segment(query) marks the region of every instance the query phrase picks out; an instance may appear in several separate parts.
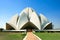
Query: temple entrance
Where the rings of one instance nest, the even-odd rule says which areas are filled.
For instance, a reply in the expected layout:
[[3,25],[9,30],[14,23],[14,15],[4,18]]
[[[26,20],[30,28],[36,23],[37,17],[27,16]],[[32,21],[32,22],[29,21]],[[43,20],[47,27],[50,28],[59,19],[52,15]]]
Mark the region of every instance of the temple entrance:
[[28,22],[20,29],[26,29],[28,31],[32,31],[32,29],[38,29],[32,22]]
[[26,29],[26,32],[33,32],[34,29],[38,29],[32,22],[28,22],[20,29]]
[[34,30],[30,29],[27,29],[27,32],[32,32]]

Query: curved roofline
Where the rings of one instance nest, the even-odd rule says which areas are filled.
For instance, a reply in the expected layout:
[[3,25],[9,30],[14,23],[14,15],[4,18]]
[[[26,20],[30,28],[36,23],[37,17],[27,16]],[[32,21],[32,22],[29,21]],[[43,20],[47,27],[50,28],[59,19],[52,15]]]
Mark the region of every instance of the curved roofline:
[[47,16],[45,16],[41,13],[40,12],[40,17],[44,17],[46,19],[47,19],[48,23],[49,22],[47,18],[46,17]]
[[30,7],[27,7],[21,11],[20,14],[21,16],[22,14],[23,13],[25,9],[32,9],[36,14],[37,15],[39,16],[34,9]]
[[[30,23],[34,25],[35,27],[40,30],[38,27],[36,27],[36,25],[31,22],[28,23]],[[29,22],[25,23],[21,28],[18,29],[22,29],[22,27],[26,25],[26,24]]]
[[50,22],[46,24],[43,28],[43,29],[51,23],[53,22]]
[[13,25],[14,24],[6,23],[10,25],[16,30],[15,26]]

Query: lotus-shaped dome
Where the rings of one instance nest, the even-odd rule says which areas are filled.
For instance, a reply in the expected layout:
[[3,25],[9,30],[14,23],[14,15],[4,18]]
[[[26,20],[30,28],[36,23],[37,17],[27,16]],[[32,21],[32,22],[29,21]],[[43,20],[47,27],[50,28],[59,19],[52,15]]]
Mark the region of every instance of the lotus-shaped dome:
[[20,14],[21,15],[17,15],[13,16],[11,20],[6,23],[6,29],[8,30],[13,29],[17,30],[26,29],[36,29],[40,30],[43,29],[41,30],[48,29],[52,29],[52,23],[48,21],[48,19],[43,15],[42,14],[38,15],[37,14],[32,8],[26,7],[28,8],[26,8],[23,10],[22,11]]

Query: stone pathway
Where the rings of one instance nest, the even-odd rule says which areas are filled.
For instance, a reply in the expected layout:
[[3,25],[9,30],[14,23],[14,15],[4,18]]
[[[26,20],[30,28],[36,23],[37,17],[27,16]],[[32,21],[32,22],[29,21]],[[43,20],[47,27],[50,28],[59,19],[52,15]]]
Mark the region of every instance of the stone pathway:
[[27,32],[27,34],[24,40],[42,40],[36,36],[36,35],[31,32]]

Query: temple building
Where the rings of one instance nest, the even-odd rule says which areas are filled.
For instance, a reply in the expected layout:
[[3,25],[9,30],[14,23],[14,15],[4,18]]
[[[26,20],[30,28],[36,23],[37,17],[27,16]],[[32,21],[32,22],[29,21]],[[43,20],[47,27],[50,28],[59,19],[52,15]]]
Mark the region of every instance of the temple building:
[[48,21],[48,19],[42,14],[38,15],[33,9],[28,7],[29,8],[25,8],[20,14],[20,15],[17,14],[12,17],[6,24],[6,30],[20,30],[29,29],[33,29],[36,30],[34,29],[38,30],[42,30],[53,29],[52,24],[52,22]]

